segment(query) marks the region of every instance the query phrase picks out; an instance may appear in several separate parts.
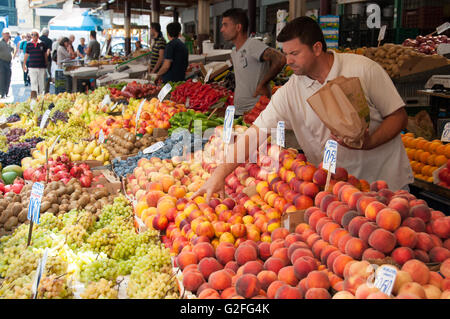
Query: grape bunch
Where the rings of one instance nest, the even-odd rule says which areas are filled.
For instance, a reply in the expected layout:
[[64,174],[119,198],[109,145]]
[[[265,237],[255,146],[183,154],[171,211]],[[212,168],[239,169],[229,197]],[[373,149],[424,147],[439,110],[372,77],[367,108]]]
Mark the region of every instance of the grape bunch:
[[97,282],[92,282],[87,286],[85,290],[80,296],[84,299],[118,299],[118,291],[114,287],[114,283],[103,278],[102,278]]
[[26,130],[21,128],[11,128],[6,134],[7,139],[8,143],[16,142],[19,141],[20,137],[26,133]]
[[10,123],[21,121],[19,120],[21,119],[19,114],[16,113],[11,115],[7,118],[7,122]]
[[41,137],[33,137],[31,138],[26,138],[24,141],[29,144],[31,148],[35,148],[38,143],[42,141],[44,141],[45,140]]
[[54,114],[51,116],[51,120],[54,124],[55,123],[59,120],[67,123],[69,118],[67,114],[67,113],[56,110]]
[[73,293],[71,289],[68,285],[65,276],[49,275],[51,276],[44,276],[41,280],[39,285],[38,294],[38,298],[51,299],[68,299],[73,297]]
[[7,299],[31,299],[31,292],[32,282],[35,271],[29,275],[25,275],[10,282],[8,284],[4,283],[0,288],[0,298]]
[[27,142],[26,144],[18,143],[20,144],[15,144],[10,147],[7,152],[0,152],[0,161],[3,167],[10,165],[21,165],[21,160],[26,157],[30,157],[31,155],[30,150],[30,146]]
[[159,272],[146,271],[137,275],[131,275],[127,289],[127,293],[130,298],[139,299],[175,299],[179,298],[179,294],[175,275],[170,272],[170,268],[168,267]]
[[80,281],[86,283],[94,281],[98,281],[102,278],[108,280],[115,280],[119,274],[118,271],[118,262],[112,259],[106,258],[102,258],[94,261],[90,263],[83,268],[80,273]]

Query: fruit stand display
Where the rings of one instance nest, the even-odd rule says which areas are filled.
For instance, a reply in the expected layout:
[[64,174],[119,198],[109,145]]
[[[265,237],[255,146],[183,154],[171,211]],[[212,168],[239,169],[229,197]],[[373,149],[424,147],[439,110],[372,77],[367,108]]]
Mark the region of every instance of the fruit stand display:
[[[266,152],[257,153],[256,162],[239,165],[225,180],[226,199],[214,194],[208,203],[205,196],[193,196],[224,158],[223,118],[206,113],[216,103],[232,104],[232,93],[218,86],[187,81],[178,83],[167,100],[146,99],[159,89],[130,83],[123,92],[121,87],[101,87],[89,94],[44,95],[31,107],[30,101],[0,108],[0,114],[6,121],[1,141],[2,182],[0,189],[0,298],[33,298],[32,287],[40,261],[44,255],[48,256],[36,294],[38,298],[114,298],[303,299],[325,299],[450,298],[450,217],[405,190],[390,190],[384,181],[365,181],[351,175],[342,167],[337,167],[326,190],[327,171],[310,163],[298,150],[280,147],[269,141]],[[427,142],[408,133],[402,137],[416,177],[436,182],[431,176],[438,174],[441,181],[448,178],[448,146],[436,141]],[[27,245],[30,226],[28,211],[33,184],[40,181],[45,185],[40,206],[40,222],[32,224],[31,242]],[[388,295],[373,286],[369,279],[381,275],[374,265],[385,265],[397,270],[392,292]],[[253,118],[244,118],[250,125],[268,102],[268,98],[261,98],[254,110]],[[202,120],[202,133],[208,129],[212,135],[205,138],[193,129],[195,120]],[[238,135],[248,130],[240,118],[234,122],[233,130]],[[45,112],[50,108],[49,120],[41,125]],[[104,101],[108,93],[116,101]],[[270,168],[273,163],[279,164],[276,169]],[[177,128],[192,129],[183,132]]]

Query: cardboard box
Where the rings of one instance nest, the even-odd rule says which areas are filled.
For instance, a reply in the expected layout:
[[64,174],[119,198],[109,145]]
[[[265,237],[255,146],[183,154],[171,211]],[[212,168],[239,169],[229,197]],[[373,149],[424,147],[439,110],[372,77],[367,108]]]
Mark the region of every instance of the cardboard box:
[[399,71],[400,73],[400,77],[406,76],[412,74],[418,73],[430,70],[448,65],[449,63],[448,59],[438,55],[434,55],[436,56],[417,57],[406,60],[404,64],[400,67]]
[[305,210],[299,210],[294,212],[288,213],[284,213],[281,218],[281,227],[283,227],[289,230],[289,232],[294,232],[297,225],[305,222],[304,217]]
[[169,130],[160,128],[157,128],[153,129],[153,137],[157,138],[161,137],[165,137],[168,136],[168,131]]

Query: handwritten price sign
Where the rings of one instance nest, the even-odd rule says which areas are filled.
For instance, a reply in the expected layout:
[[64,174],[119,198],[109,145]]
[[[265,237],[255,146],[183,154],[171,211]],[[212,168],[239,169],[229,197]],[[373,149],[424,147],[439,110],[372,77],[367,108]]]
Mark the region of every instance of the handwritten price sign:
[[333,140],[328,140],[326,143],[323,160],[323,168],[332,172],[333,173],[335,173],[336,169],[337,155],[337,142]]

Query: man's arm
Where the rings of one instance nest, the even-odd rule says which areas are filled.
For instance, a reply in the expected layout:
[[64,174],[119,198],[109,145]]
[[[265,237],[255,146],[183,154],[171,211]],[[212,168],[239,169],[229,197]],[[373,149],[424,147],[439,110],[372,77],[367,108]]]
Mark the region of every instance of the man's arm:
[[30,54],[26,53],[25,52],[23,64],[23,69],[25,73],[27,70],[26,63],[28,59],[29,55]]
[[157,79],[160,79],[162,76],[163,75],[168,72],[172,63],[172,61],[168,59],[165,59],[161,68],[158,72],[157,75]]
[[[213,193],[219,193],[224,199],[224,188],[225,178],[238,166],[242,163],[242,158],[238,158],[238,154],[242,154],[242,149],[244,149],[245,162],[249,160],[250,154],[257,151],[260,145],[266,142],[269,134],[260,134],[260,130],[257,126],[253,125],[243,134],[238,137],[236,143],[230,145],[228,149],[228,153],[233,152],[234,156],[233,160],[229,163],[225,163],[221,164],[216,168],[211,176],[197,192],[192,197],[200,196],[207,193],[206,201],[208,203]],[[256,141],[256,144],[251,145],[249,141]],[[255,149],[250,149],[250,144],[252,148],[257,147]]]
[[160,49],[162,50],[159,50],[159,55],[158,60],[153,69],[151,73],[156,73],[159,69],[163,62],[164,58],[164,49]]
[[270,63],[270,67],[268,71],[258,85],[254,94],[254,97],[261,95],[265,95],[269,97],[270,93],[267,88],[267,84],[280,72],[286,63],[286,58],[281,53],[276,50],[272,48],[267,48],[261,57],[261,61],[267,61]]

